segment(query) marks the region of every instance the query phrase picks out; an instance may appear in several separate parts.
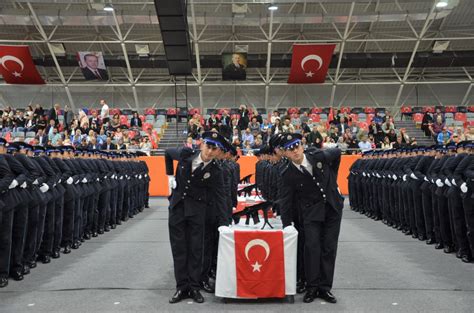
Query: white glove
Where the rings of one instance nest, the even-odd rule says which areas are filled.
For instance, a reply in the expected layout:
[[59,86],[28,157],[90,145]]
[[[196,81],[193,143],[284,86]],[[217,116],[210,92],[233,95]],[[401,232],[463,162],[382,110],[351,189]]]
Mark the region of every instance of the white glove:
[[439,187],[443,187],[443,185],[444,185],[440,179],[437,179],[436,181],[436,185]]
[[40,188],[41,192],[45,193],[46,192],[49,190],[49,186],[47,184],[43,183]]
[[31,184],[35,185],[39,184],[38,180],[36,178],[35,181]]
[[96,181],[99,182],[101,180],[98,178],[96,178]]
[[104,179],[107,179],[107,176],[104,176]]
[[467,193],[468,189],[467,185],[468,184],[464,183],[460,186],[460,188],[463,193]]
[[293,225],[288,225],[290,226],[286,226],[283,230],[283,232],[288,233],[292,233],[297,232],[297,231]]
[[414,173],[411,173],[410,177],[413,179],[418,180],[418,179]]
[[120,176],[120,180],[123,180],[123,176]]
[[74,178],[70,177],[66,180],[66,183],[70,185],[71,184],[73,183],[73,179]]
[[453,178],[451,182],[452,182],[452,185],[457,186],[457,185],[454,178]]
[[82,181],[82,183],[87,183],[87,179],[85,178],[83,178]]
[[430,182],[429,181],[425,175],[424,179],[426,182]]
[[142,179],[142,175],[140,174],[138,178],[141,179]]
[[146,174],[144,174],[145,179],[147,177],[149,176]]
[[397,176],[395,174],[391,177],[396,181],[397,180]]
[[9,189],[12,189],[18,186],[18,181],[15,179],[14,179],[9,186]]
[[58,181],[58,183],[59,185],[62,181],[60,178]]
[[381,177],[377,172],[376,176],[379,178],[381,178]]
[[177,186],[176,180],[174,176],[172,175],[168,175],[168,184],[170,191],[170,195],[171,193],[171,189],[175,189]]
[[219,233],[231,233],[232,231],[229,226],[228,226],[222,225],[224,226],[219,226],[218,229]]
[[403,177],[403,181],[407,181],[406,180],[407,175],[405,175],[407,174],[403,175],[402,179]]
[[362,173],[364,177],[366,177],[366,173],[364,172]]
[[452,186],[449,180],[449,179],[446,178],[444,183],[448,186],[451,187]]
[[236,209],[236,207],[231,208],[233,209],[234,212]]
[[27,187],[27,183],[25,182],[19,186],[21,187],[19,188],[23,188],[23,189]]

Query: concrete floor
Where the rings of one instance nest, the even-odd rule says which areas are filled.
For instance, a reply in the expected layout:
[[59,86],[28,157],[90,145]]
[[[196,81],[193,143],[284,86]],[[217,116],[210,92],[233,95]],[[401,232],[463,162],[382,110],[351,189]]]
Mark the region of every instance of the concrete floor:
[[203,293],[207,301],[201,305],[186,301],[173,305],[168,304],[168,298],[173,294],[175,285],[172,270],[172,261],[167,228],[167,203],[165,199],[156,198],[151,200],[151,208],[110,232],[86,242],[81,248],[46,265],[40,264],[21,282],[11,281],[8,287],[0,290],[0,313],[39,312],[112,312],[223,311],[286,312],[290,310],[328,312],[474,312],[474,264],[463,264],[453,254],[447,255],[421,242],[349,210],[345,208],[342,226],[333,292],[338,298],[338,304],[328,304],[319,300],[309,304],[302,303],[302,295],[297,295],[295,304],[283,304],[277,301],[261,301],[222,303],[219,299]]

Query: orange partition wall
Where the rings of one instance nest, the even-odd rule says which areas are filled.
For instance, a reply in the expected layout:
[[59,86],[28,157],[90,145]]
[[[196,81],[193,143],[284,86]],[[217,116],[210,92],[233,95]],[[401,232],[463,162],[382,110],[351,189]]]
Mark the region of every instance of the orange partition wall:
[[[165,168],[164,156],[155,156],[153,157],[142,157],[141,159],[147,163],[151,180],[149,190],[150,196],[167,196],[168,192],[168,183]],[[343,155],[341,158],[341,163],[339,169],[338,184],[342,194],[348,194],[348,189],[347,178],[350,166],[361,156],[355,155]],[[257,161],[257,158],[253,156],[244,156],[239,159],[241,178],[255,173],[255,165]],[[254,182],[254,175],[250,181]]]

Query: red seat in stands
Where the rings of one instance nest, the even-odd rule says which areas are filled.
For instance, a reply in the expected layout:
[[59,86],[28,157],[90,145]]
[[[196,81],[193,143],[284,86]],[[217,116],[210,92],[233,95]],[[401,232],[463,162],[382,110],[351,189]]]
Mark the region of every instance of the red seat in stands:
[[469,112],[474,112],[474,106],[469,106],[468,109]]
[[411,114],[412,112],[412,108],[408,106],[402,106],[401,109],[401,113],[404,114]]
[[314,107],[313,109],[312,107],[311,113],[314,114],[318,114],[322,113],[322,108],[318,107]]
[[110,115],[112,115],[112,116],[116,114],[119,114],[120,116],[121,112],[120,109],[116,108],[113,108],[109,110]]
[[152,108],[147,108],[147,110],[146,108],[144,112],[145,114],[146,115],[154,115],[156,114],[156,110]]
[[368,114],[374,114],[375,112],[375,108],[371,107],[366,107],[364,110],[365,113]]
[[345,114],[347,114],[351,113],[351,108],[349,107],[342,107],[340,111]]
[[358,124],[360,128],[365,129],[363,130],[368,130],[368,123],[366,122],[359,122]]
[[466,113],[462,113],[458,112],[456,114],[455,112],[454,118],[456,121],[460,121],[467,122],[467,118]]
[[310,116],[312,121],[315,123],[319,123],[320,121],[320,115],[318,114],[311,114],[311,116]]
[[167,111],[166,115],[167,114],[169,116],[176,116],[177,114],[177,110],[174,108],[168,108]]
[[431,106],[425,106],[427,107],[423,107],[423,112],[426,113],[424,112],[434,113],[435,111],[435,107]]
[[417,123],[421,123],[423,119],[423,114],[421,113],[416,113],[415,115],[414,113],[413,120]]
[[457,111],[457,110],[456,106],[446,106],[445,108],[445,112],[448,113],[456,113]]

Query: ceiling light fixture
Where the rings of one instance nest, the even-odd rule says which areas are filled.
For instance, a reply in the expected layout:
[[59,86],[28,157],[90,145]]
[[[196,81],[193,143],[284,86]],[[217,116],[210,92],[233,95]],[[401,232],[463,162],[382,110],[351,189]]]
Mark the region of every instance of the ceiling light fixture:
[[447,6],[448,6],[448,2],[446,1],[442,1],[444,0],[440,1],[436,4],[437,9],[438,8],[443,8]]
[[268,8],[268,10],[273,11],[274,11],[278,10],[278,6],[274,4],[270,4]]
[[105,5],[103,10],[109,12],[115,11],[114,10],[114,9],[112,5],[111,4],[107,4]]

